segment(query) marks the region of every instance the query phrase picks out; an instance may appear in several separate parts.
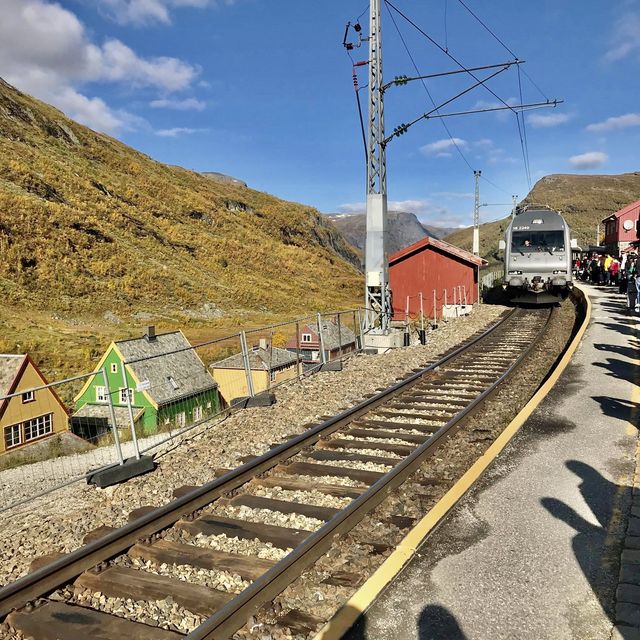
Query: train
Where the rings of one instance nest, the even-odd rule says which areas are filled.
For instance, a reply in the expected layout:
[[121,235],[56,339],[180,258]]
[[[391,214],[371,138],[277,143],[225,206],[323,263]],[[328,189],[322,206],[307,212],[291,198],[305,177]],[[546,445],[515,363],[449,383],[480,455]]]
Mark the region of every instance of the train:
[[541,303],[552,302],[567,296],[573,286],[572,263],[572,248],[577,242],[571,240],[569,227],[560,213],[546,206],[534,205],[525,205],[512,219],[505,233],[505,239],[500,242],[500,248],[504,250],[504,286],[510,297],[525,302]]

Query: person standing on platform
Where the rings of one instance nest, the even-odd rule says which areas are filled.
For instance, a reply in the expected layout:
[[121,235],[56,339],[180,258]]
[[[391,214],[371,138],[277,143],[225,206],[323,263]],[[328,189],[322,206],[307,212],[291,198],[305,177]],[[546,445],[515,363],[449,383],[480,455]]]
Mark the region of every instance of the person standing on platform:
[[609,269],[609,284],[612,286],[616,286],[618,281],[619,270],[620,264],[617,258],[614,257],[611,262]]
[[640,313],[640,255],[636,255],[634,261],[634,277],[636,290],[635,311]]
[[612,256],[610,254],[606,254],[603,261],[603,265],[604,284],[609,285],[610,283],[610,267],[613,260]]

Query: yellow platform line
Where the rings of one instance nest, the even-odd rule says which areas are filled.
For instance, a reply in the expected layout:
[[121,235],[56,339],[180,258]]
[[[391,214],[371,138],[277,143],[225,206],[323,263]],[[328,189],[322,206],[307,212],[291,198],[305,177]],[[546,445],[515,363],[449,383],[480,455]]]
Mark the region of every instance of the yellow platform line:
[[384,589],[396,577],[415,554],[418,548],[427,536],[475,483],[516,434],[552,389],[570,362],[588,327],[591,318],[592,304],[587,294],[581,287],[576,287],[582,294],[586,303],[585,318],[562,358],[547,379],[525,406],[485,452],[428,513],[416,525],[406,536],[387,559],[347,602],[341,607],[333,618],[319,631],[313,640],[339,640],[353,625],[360,616],[369,608]]

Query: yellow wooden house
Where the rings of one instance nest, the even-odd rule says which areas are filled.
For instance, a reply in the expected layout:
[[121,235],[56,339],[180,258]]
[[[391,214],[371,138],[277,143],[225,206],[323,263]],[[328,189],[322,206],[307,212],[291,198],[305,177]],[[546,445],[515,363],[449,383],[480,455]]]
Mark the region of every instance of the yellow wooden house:
[[69,431],[69,418],[67,410],[53,388],[43,388],[48,382],[28,354],[14,355],[0,354],[0,427],[2,434],[0,453],[16,450],[59,433]]
[[[249,351],[248,358],[251,374],[253,390],[255,394],[265,391],[287,380],[293,379],[299,374],[297,354],[270,345],[263,339],[260,344]],[[228,407],[234,399],[249,396],[248,383],[243,354],[239,353],[210,365],[213,378],[217,382],[220,395]]]

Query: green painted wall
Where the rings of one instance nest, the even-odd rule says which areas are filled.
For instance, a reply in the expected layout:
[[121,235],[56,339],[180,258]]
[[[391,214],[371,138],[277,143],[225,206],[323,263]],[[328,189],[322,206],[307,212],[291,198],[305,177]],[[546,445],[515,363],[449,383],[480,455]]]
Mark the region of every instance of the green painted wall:
[[[130,371],[126,371],[128,386],[133,389],[133,398],[132,405],[136,410],[144,409],[144,413],[139,422],[143,429],[145,435],[154,433],[159,430],[175,429],[180,428],[180,414],[184,413],[185,424],[190,425],[198,420],[198,415],[202,414],[201,419],[215,415],[220,409],[220,401],[217,389],[212,389],[204,393],[162,406],[157,410],[151,403],[145,393],[135,390],[136,385]],[[103,365],[106,369],[110,394],[114,406],[127,407],[126,402],[120,403],[120,389],[125,387],[122,376],[121,361],[115,349],[111,347]],[[75,404],[76,411],[87,404],[99,404],[96,399],[96,387],[104,386],[103,375],[97,375],[92,378],[86,390],[77,400]]]

